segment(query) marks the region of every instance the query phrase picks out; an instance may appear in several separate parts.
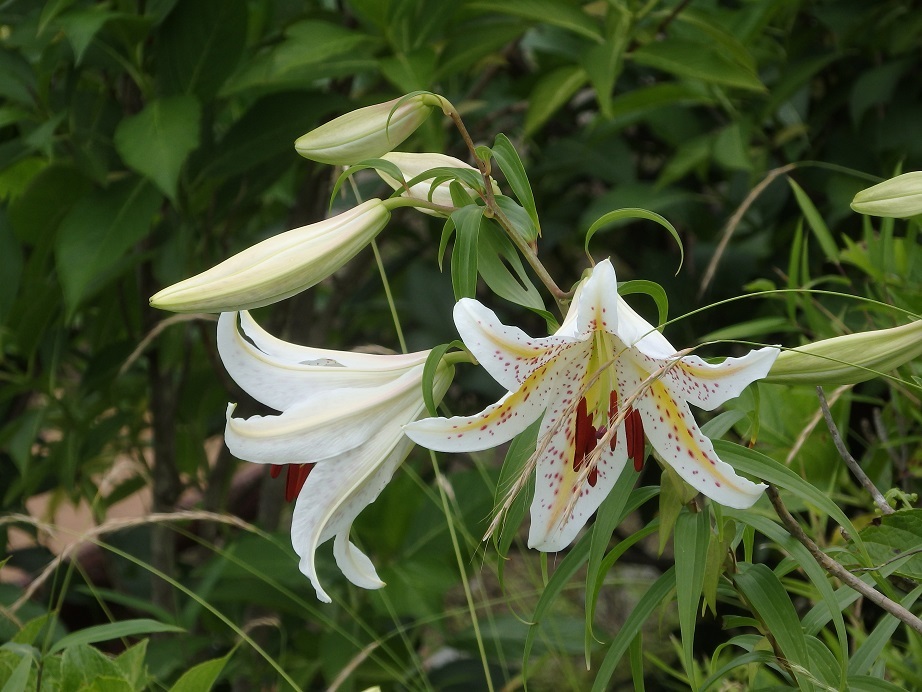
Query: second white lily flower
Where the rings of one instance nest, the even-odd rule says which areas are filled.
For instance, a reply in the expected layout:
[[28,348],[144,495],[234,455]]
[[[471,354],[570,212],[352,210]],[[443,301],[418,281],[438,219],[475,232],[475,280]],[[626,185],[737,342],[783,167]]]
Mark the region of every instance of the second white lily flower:
[[[412,442],[403,435],[402,426],[417,419],[425,410],[422,394],[422,374],[429,351],[400,355],[375,355],[305,347],[284,342],[263,331],[245,311],[238,315],[242,332],[237,327],[238,313],[222,313],[218,325],[218,350],[229,375],[256,400],[282,413],[276,415],[233,418],[234,404],[228,406],[225,442],[232,453],[243,460],[269,464],[314,464],[297,498],[292,523],[292,545],[301,559],[299,568],[311,581],[321,602],[332,600],[320,584],[315,567],[314,551],[332,537],[337,565],[352,583],[371,590],[384,586],[369,558],[349,540],[352,523],[365,506],[374,501],[412,448]],[[433,387],[436,400],[442,397],[450,380],[450,366],[438,370]]]

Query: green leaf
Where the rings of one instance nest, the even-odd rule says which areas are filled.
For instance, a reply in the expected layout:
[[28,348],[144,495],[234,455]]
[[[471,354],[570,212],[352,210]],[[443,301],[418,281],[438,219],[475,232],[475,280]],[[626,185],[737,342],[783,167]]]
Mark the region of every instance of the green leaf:
[[603,692],[609,688],[610,681],[621,658],[641,629],[643,625],[653,612],[666,598],[676,585],[676,577],[675,568],[671,567],[665,572],[653,583],[634,608],[614,638],[599,668],[591,692]]
[[668,297],[662,286],[654,282],[646,280],[631,280],[625,282],[619,283],[618,288],[619,295],[623,296],[635,294],[642,294],[650,296],[654,301],[657,307],[658,315],[658,324],[662,325],[666,323],[668,319]]
[[[513,439],[507,451],[496,486],[494,501],[494,514],[498,513],[506,498],[506,494],[521,476],[526,463],[536,449],[538,432],[540,428],[540,418]],[[523,488],[508,509],[498,530],[493,535],[493,542],[499,558],[499,573],[501,578],[504,562],[526,512],[531,494],[527,488]],[[529,484],[533,486],[535,473],[529,473]]]
[[596,232],[616,222],[628,219],[645,219],[653,221],[659,224],[669,232],[675,240],[680,250],[680,260],[677,272],[681,269],[684,259],[684,248],[679,233],[669,221],[655,212],[640,208],[624,208],[608,212],[592,223],[586,233],[585,244],[585,250],[588,255],[590,241]]
[[515,202],[512,198],[502,195],[495,195],[495,201],[498,206],[512,225],[514,231],[523,239],[530,244],[538,238],[538,229],[534,225],[530,215],[526,212],[524,208]]
[[[810,664],[806,639],[795,608],[779,579],[770,568],[763,564],[740,563],[734,581],[750,605],[759,616],[768,631],[775,639],[782,652],[789,662],[810,670]],[[811,690],[811,686],[800,676],[796,676],[800,689]]]
[[513,244],[505,234],[494,223],[488,223],[481,231],[478,247],[478,270],[488,287],[496,294],[505,299],[533,310],[539,313],[545,312],[545,306],[539,291],[532,283]]
[[760,452],[723,440],[713,440],[714,447],[720,459],[728,463],[739,471],[743,471],[767,482],[790,491],[798,497],[828,515],[848,532],[865,561],[869,560],[866,549],[855,527],[850,520],[831,498],[803,479],[792,470]]
[[33,658],[27,655],[22,657],[10,676],[0,690],[0,692],[24,692],[27,688],[29,680],[29,674],[31,670]]
[[4,325],[15,302],[19,287],[23,266],[23,250],[13,232],[5,209],[0,209],[0,276],[4,277],[0,285],[0,325]]
[[125,252],[146,235],[160,206],[162,198],[155,188],[143,180],[129,179],[87,196],[77,202],[61,223],[55,247],[56,264],[67,308],[70,314],[92,292],[102,287],[115,273]]
[[476,290],[478,267],[478,244],[484,208],[476,205],[470,205],[461,208],[452,213],[450,218],[454,222],[456,230],[455,242],[451,259],[451,268],[452,284],[456,300],[465,297],[474,297]]
[[438,416],[437,409],[437,404],[434,400],[433,393],[435,376],[442,358],[449,349],[455,347],[463,347],[463,343],[456,341],[450,343],[438,345],[432,349],[425,363],[422,378],[422,392],[425,405],[430,416]]
[[583,68],[579,66],[565,66],[547,73],[539,79],[528,98],[528,107],[525,118],[524,133],[527,137],[534,134],[545,122],[570,100],[574,95],[588,80],[588,76]]
[[593,86],[603,117],[610,118],[612,114],[612,97],[618,77],[622,70],[624,56],[630,42],[632,25],[633,27],[632,15],[625,6],[613,4],[609,9],[609,14],[606,24],[607,36],[602,44],[591,44],[581,57],[581,63]]
[[532,189],[522,161],[512,143],[504,134],[500,133],[495,138],[492,153],[517,199],[528,214],[537,230],[537,235],[540,236],[540,225]]
[[198,101],[192,94],[155,100],[149,103],[138,115],[127,118],[120,122],[115,132],[114,141],[117,151],[127,165],[153,181],[162,192],[176,205],[178,180],[181,169],[188,156],[199,144],[201,110]]
[[649,42],[631,53],[631,58],[637,63],[665,71],[680,77],[691,78],[714,84],[755,91],[765,91],[765,88],[754,71],[739,64],[720,50],[718,46],[670,36],[669,40]]
[[487,13],[499,13],[508,14],[547,24],[558,26],[599,42],[601,37],[597,23],[579,7],[567,1],[555,0],[494,0],[487,2],[480,0],[465,3],[465,9]]
[[23,245],[43,251],[48,249],[63,218],[78,201],[84,198],[91,188],[91,182],[75,167],[62,164],[51,164],[33,178],[23,194],[11,202],[9,208],[9,219],[14,233]]
[[[895,573],[901,576],[922,582],[922,509],[909,509],[882,516],[861,531],[860,535],[866,545],[872,561],[876,565],[899,561]],[[906,557],[900,557],[907,553],[912,554]]]
[[170,689],[170,692],[203,692],[210,690],[221,674],[234,652],[233,650],[223,657],[206,661],[196,665],[185,672]]
[[109,623],[85,628],[64,636],[51,646],[47,653],[52,654],[70,647],[86,644],[90,644],[125,637],[162,632],[185,632],[184,628],[149,619],[134,619]]
[[569,551],[559,564],[542,591],[534,610],[526,639],[523,655],[523,676],[526,672],[528,659],[540,626],[543,620],[565,586],[588,559],[591,542],[591,533],[586,533]]
[[248,9],[245,0],[197,0],[193,2],[178,2],[159,28],[158,62],[161,91],[164,95],[195,94],[204,102],[209,102],[235,69],[247,44]]
[[619,475],[614,486],[597,510],[595,520],[592,527],[592,536],[586,576],[585,619],[585,653],[587,666],[589,667],[593,636],[593,622],[599,591],[594,588],[595,584],[601,584],[605,575],[602,569],[602,564],[616,527],[621,523],[637,477],[636,473],[624,472]]
[[810,227],[822,248],[827,260],[837,265],[839,264],[837,246],[826,224],[813,203],[804,191],[792,178],[788,177],[788,182],[794,193],[799,206]]
[[693,690],[698,689],[695,674],[695,662],[693,649],[695,628],[703,585],[709,542],[716,539],[710,532],[710,514],[708,510],[691,512],[686,509],[679,516],[675,526],[674,541],[677,599],[677,604],[685,669]]
[[118,13],[107,10],[104,5],[97,5],[89,9],[69,11],[57,18],[55,24],[59,26],[71,44],[75,55],[75,64],[79,66],[87,49],[98,32],[109,20],[117,17],[131,16],[122,13]]
[[[863,675],[867,673],[890,642],[894,633],[902,623],[893,615],[886,612],[865,640],[849,658],[848,667],[849,681],[856,675]],[[909,611],[922,593],[922,586],[918,586],[900,601],[901,605]]]

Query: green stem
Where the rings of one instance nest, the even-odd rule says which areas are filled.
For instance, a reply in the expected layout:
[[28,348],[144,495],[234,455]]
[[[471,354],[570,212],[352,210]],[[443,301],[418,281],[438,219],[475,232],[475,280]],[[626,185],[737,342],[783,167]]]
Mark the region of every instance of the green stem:
[[371,245],[382,282],[393,321],[401,350],[404,354],[408,352],[406,343],[395,304],[389,284],[379,249],[375,240],[373,238]]
[[446,115],[451,118],[470,152],[476,162],[484,182],[484,189],[483,198],[488,211],[487,215],[495,219],[528,263],[537,276],[554,298],[561,315],[565,315],[572,293],[564,291],[558,286],[538,257],[536,252],[515,229],[496,202],[493,190],[490,161],[481,159],[477,154],[475,145],[458,112],[453,107],[445,110]]
[[457,536],[445,488],[447,482],[442,475],[438,465],[435,453],[430,450],[430,457],[434,471],[436,484],[439,490],[443,511],[447,521],[453,548],[462,582],[469,613],[483,666],[488,690],[494,692],[494,688],[476,610]]

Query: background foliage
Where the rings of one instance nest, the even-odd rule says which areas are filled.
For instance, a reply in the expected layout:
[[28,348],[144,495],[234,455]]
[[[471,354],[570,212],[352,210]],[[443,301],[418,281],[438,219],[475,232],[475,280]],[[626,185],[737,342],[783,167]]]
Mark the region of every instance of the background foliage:
[[[585,229],[602,213],[639,206],[664,214],[679,230],[689,253],[677,276],[678,252],[668,235],[640,220],[598,235],[590,246],[596,258],[612,255],[622,280],[649,279],[666,287],[672,318],[749,291],[811,288],[837,294],[790,292],[739,300],[693,314],[667,327],[674,344],[736,338],[790,346],[838,334],[905,323],[905,314],[848,298],[855,295],[918,313],[922,302],[922,261],[917,222],[865,221],[847,209],[854,192],[899,170],[922,169],[921,14],[918,2],[850,0],[490,0],[370,0],[297,2],[281,0],[9,0],[0,6],[0,405],[0,497],[3,531],[26,531],[38,543],[10,551],[0,592],[0,679],[12,690],[59,685],[67,689],[186,689],[259,687],[441,689],[598,687],[618,684],[683,689],[786,686],[873,689],[922,687],[920,637],[829,578],[785,532],[767,502],[748,512],[690,512],[651,462],[636,488],[613,493],[590,532],[568,552],[545,561],[527,552],[512,526],[495,546],[481,544],[502,464],[490,454],[442,459],[452,505],[445,517],[427,456],[417,452],[355,528],[389,586],[372,594],[349,588],[324,554],[335,604],[317,604],[288,544],[281,489],[219,447],[225,401],[244,398],[219,368],[209,319],[171,317],[148,308],[147,296],[271,234],[323,218],[335,178],[329,170],[294,156],[292,140],[334,115],[422,88],[439,91],[457,105],[478,144],[508,134],[526,163],[542,223],[541,258],[564,287],[580,277]],[[755,441],[755,449],[720,447],[728,462],[778,485],[812,539],[847,566],[882,569],[858,573],[910,608],[920,594],[920,556],[891,559],[922,542],[922,515],[908,498],[884,522],[874,518],[872,501],[848,476],[823,424],[813,390],[762,385],[708,423],[711,436]],[[919,388],[881,379],[827,393],[848,445],[879,487],[917,492],[922,458]],[[297,342],[346,348],[372,343],[398,348],[372,255],[368,250],[323,285],[260,313],[270,331]],[[452,282],[436,268],[440,228],[407,213],[378,239],[411,349],[452,340]],[[48,532],[68,533],[32,508],[83,501],[99,528],[59,556],[46,547]],[[498,394],[486,377],[469,367],[447,398],[452,410],[474,411]],[[404,148],[466,153],[448,124],[433,116]],[[118,523],[109,514],[120,501],[146,491],[152,515]],[[467,609],[458,565],[470,578],[477,619]],[[449,520],[462,540],[459,555],[450,548]],[[522,328],[538,335],[545,323],[535,315]],[[370,176],[362,191],[381,194]],[[180,508],[182,521],[158,516]]]

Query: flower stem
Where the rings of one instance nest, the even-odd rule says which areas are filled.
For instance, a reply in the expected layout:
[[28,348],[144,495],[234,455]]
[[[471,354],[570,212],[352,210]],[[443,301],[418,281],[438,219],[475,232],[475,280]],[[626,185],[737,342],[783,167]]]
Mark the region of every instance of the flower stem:
[[408,352],[406,343],[395,304],[389,284],[381,255],[375,239],[372,239],[371,245],[382,282],[391,314],[394,324],[398,340],[402,353]]
[[515,245],[537,276],[554,298],[561,315],[565,314],[572,293],[562,290],[553,279],[538,257],[536,252],[515,229],[495,200],[492,183],[490,162],[477,155],[476,148],[472,139],[458,112],[454,107],[443,109],[446,115],[451,118],[476,163],[484,182],[483,199],[488,211],[488,215],[495,219]]
[[464,561],[462,556],[446,491],[447,483],[439,468],[436,457],[435,452],[430,451],[430,457],[434,472],[436,484],[439,490],[443,511],[447,522],[454,551],[477,644],[483,667],[488,690],[493,692],[494,688],[491,674],[480,629],[475,605],[466,572]]

